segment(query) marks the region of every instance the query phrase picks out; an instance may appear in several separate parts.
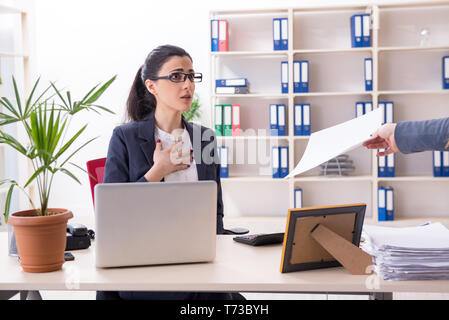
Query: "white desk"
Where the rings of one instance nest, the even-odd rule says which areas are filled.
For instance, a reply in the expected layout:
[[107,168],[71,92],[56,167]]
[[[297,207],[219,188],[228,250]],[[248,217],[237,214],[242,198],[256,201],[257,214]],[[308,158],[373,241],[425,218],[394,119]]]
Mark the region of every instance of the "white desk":
[[[253,247],[232,241],[232,236],[218,236],[216,260],[212,263],[203,263],[125,268],[105,269],[97,269],[94,265],[94,251],[92,246],[87,250],[73,251],[75,261],[65,263],[61,271],[37,274],[23,272],[16,258],[7,256],[7,233],[0,233],[0,290],[79,290],[88,291],[92,290],[173,291],[213,291],[319,293],[422,292],[449,293],[449,281],[415,281],[393,282],[379,280],[377,290],[367,286],[378,280],[373,275],[359,276],[350,275],[344,268],[334,268],[282,274],[280,268],[282,245]],[[245,226],[250,228],[251,233],[264,232],[284,232],[284,219],[274,218],[233,219],[225,223],[225,226]]]

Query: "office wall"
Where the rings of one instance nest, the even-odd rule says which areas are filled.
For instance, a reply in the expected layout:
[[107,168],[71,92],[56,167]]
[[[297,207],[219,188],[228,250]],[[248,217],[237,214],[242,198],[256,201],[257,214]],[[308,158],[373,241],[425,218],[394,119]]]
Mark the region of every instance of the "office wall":
[[[36,76],[41,76],[44,83],[49,80],[56,81],[59,88],[66,87],[71,90],[73,98],[80,98],[91,87],[118,74],[117,79],[99,102],[115,111],[115,115],[106,114],[99,116],[94,113],[83,113],[72,121],[72,130],[78,130],[85,122],[90,124],[78,143],[86,141],[91,137],[100,137],[71,159],[76,163],[84,167],[86,160],[106,156],[108,144],[113,128],[122,122],[126,99],[135,74],[149,52],[158,45],[167,44],[174,44],[184,48],[193,56],[195,70],[203,72],[204,80],[197,88],[202,106],[203,117],[201,122],[210,127],[209,98],[209,9],[245,9],[267,7],[295,7],[305,5],[310,6],[351,3],[370,3],[374,1],[326,1],[274,0],[269,3],[258,0],[238,1],[240,0],[182,1],[178,0],[164,1],[133,0],[129,1],[87,0],[40,0],[33,3],[35,22],[32,30],[33,44],[33,68]],[[71,208],[76,216],[92,214],[92,203],[87,175],[74,168],[82,182],[81,186],[66,176],[55,177],[51,206]],[[16,1],[29,6],[30,0]]]

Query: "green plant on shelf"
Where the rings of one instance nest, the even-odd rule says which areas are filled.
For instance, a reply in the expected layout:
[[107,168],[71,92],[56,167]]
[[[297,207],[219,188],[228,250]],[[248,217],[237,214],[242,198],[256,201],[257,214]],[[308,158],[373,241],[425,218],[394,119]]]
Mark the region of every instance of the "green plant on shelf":
[[199,98],[198,94],[195,93],[194,96],[190,110],[189,110],[182,112],[182,114],[186,120],[186,121],[199,120],[201,115],[201,111],[199,110],[201,105],[200,106]]

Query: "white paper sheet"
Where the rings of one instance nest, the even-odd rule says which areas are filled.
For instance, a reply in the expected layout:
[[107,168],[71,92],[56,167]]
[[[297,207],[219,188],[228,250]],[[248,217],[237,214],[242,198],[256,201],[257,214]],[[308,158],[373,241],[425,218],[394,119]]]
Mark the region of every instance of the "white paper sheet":
[[376,131],[382,125],[382,109],[378,108],[373,111],[354,119],[320,131],[312,133],[303,156],[295,168],[289,174],[286,178],[292,177],[309,170],[339,155],[359,147],[365,141],[370,139],[370,135]]

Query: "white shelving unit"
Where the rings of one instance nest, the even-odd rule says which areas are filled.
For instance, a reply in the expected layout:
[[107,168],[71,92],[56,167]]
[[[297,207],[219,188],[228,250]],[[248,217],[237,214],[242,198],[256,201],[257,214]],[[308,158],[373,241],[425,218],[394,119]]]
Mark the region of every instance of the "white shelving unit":
[[[7,5],[0,4],[0,20],[11,22],[5,30],[0,30],[3,37],[7,40],[0,44],[0,66],[8,65],[7,70],[1,70],[3,83],[0,87],[0,95],[4,95],[13,96],[14,92],[11,83],[11,76],[14,75],[18,84],[22,98],[26,96],[31,90],[29,44],[28,13],[24,10]],[[6,154],[6,150],[10,148],[0,143],[0,180],[4,179],[8,177],[7,170],[8,166]],[[18,156],[17,160],[18,176],[19,181],[26,181],[29,172],[28,169],[29,164],[26,159],[22,159]],[[3,218],[4,201],[9,188],[2,185],[0,188],[0,210],[1,222],[0,229],[5,229],[4,216]],[[16,190],[16,194],[19,194],[19,203],[20,208],[24,208],[28,203],[24,195],[20,194]],[[20,141],[24,141],[25,133],[17,127],[15,131]],[[3,112],[1,105],[0,112]]]
[[[449,53],[449,1],[434,2],[331,6],[250,10],[210,11],[210,19],[226,19],[229,23],[229,52],[210,52],[211,96],[211,109],[217,104],[240,104],[240,123],[242,132],[251,131],[251,137],[218,137],[219,145],[230,146],[229,178],[222,179],[225,216],[285,216],[288,208],[294,208],[294,188],[303,188],[303,206],[317,206],[348,203],[367,203],[366,217],[371,222],[377,223],[377,187],[392,186],[395,191],[395,221],[449,217],[449,178],[433,178],[431,152],[396,156],[396,178],[378,178],[377,173],[377,161],[376,152],[360,148],[348,153],[357,168],[352,175],[343,177],[319,177],[319,167],[293,178],[284,180],[271,178],[271,163],[249,163],[250,153],[255,153],[254,145],[265,147],[266,157],[270,156],[271,145],[289,146],[289,170],[293,169],[301,158],[309,138],[294,136],[293,109],[295,103],[311,103],[312,132],[352,119],[357,101],[371,101],[376,109],[379,101],[394,101],[394,121],[422,120],[449,116],[449,90],[443,90],[441,82],[441,58]],[[351,48],[350,27],[350,15],[371,13],[371,48]],[[287,106],[287,137],[269,137],[268,105],[282,103]],[[215,94],[215,79],[246,77],[249,82],[249,94],[231,95]],[[293,94],[293,60],[309,60],[309,93]],[[288,18],[288,51],[273,51],[272,18]],[[373,91],[364,91],[364,78],[363,60],[369,57],[373,57]],[[281,94],[280,61],[289,61],[289,94]],[[246,163],[237,162],[238,147]],[[265,130],[266,134],[256,137],[258,130]],[[211,123],[214,128],[214,110],[211,111]],[[426,29],[428,37],[424,38],[421,34]]]

